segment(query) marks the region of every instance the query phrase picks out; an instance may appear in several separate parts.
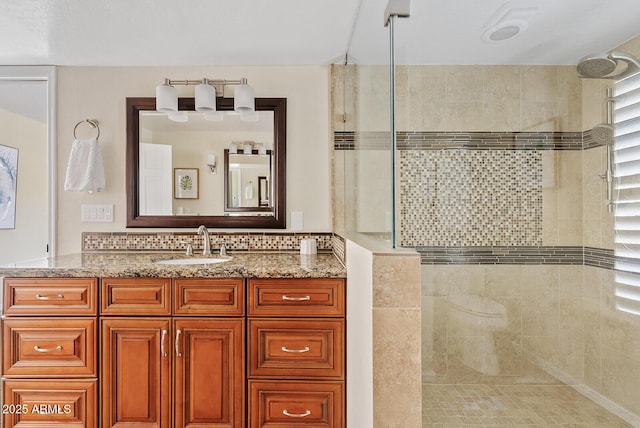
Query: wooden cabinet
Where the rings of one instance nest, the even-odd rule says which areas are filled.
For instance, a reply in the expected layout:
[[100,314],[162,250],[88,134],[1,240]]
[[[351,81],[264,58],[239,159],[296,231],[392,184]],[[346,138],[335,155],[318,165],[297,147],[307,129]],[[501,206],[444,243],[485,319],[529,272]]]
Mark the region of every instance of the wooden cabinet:
[[174,418],[174,428],[198,427],[243,427],[244,415],[244,323],[242,319],[175,319],[173,328],[176,333],[175,354],[175,389],[173,398]]
[[2,415],[2,428],[48,428],[246,428],[345,427],[345,281],[341,279],[289,279],[101,278],[5,278],[3,294],[5,305],[2,323],[2,402],[10,411]]
[[249,279],[248,294],[248,415],[250,428],[287,427],[343,428],[345,424],[345,386],[344,382],[345,366],[345,331],[344,316],[345,300],[344,279]]
[[170,359],[168,358],[170,319],[166,318],[150,319],[134,319],[119,318],[115,319],[102,319],[102,346],[101,350],[102,368],[100,376],[102,404],[102,427],[136,426],[143,427],[168,427],[170,418]]
[[[245,362],[244,279],[177,279],[172,281],[168,279],[117,279],[102,280],[102,296],[111,296],[108,304],[102,303],[102,368],[101,373],[102,395],[102,427],[179,428],[243,428],[245,399]],[[150,317],[157,312],[163,313],[166,307],[174,309],[167,316]]]
[[2,368],[2,387],[3,405],[2,426],[6,428],[23,427],[98,428],[97,389],[97,278],[4,278],[4,316],[2,321],[3,345]]

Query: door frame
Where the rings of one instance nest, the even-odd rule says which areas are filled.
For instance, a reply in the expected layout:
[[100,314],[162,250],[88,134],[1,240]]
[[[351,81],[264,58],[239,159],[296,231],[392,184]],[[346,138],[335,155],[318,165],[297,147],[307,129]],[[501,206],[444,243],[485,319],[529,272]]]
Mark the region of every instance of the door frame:
[[0,81],[44,81],[47,85],[47,134],[48,138],[47,145],[48,189],[48,257],[52,257],[56,256],[57,242],[57,125],[57,71],[55,66],[4,66],[0,65]]

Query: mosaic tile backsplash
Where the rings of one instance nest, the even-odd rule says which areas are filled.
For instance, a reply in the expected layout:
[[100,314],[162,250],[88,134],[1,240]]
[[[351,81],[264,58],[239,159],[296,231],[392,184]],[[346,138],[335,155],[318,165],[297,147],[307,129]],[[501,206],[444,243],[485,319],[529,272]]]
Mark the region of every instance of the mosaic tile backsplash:
[[533,246],[542,245],[542,153],[537,150],[457,150],[402,150],[399,155],[400,173],[400,206],[401,246]]
[[[202,250],[203,246],[202,236],[193,233],[181,232],[116,232],[112,233],[86,232],[82,236],[82,251],[142,251],[162,251],[185,250],[187,241],[192,243],[194,251]],[[228,250],[233,251],[295,251],[300,249],[300,240],[306,238],[316,238],[318,251],[332,251],[335,239],[333,233],[218,233],[210,231],[211,250],[217,250],[224,243]]]

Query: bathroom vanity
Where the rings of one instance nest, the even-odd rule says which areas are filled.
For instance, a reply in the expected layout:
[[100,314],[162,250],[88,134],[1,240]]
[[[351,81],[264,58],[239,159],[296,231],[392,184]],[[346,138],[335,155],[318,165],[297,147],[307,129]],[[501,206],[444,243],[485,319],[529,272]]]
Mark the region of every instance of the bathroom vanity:
[[319,254],[311,258],[290,253],[234,254],[232,260],[216,264],[158,264],[158,260],[183,256],[177,254],[129,253],[78,254],[0,269],[3,282],[3,361],[2,366],[3,426],[98,427],[138,426],[143,427],[296,427],[307,426],[335,428],[345,427],[345,269],[332,254]]

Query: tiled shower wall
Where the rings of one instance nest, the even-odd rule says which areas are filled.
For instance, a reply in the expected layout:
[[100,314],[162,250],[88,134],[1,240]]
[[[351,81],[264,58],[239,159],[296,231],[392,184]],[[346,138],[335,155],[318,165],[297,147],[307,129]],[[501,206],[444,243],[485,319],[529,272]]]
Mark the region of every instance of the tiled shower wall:
[[517,246],[533,246],[542,244],[542,157],[539,151],[454,150],[402,150],[399,157],[400,173],[400,245],[404,247],[429,246],[494,246],[498,245]]
[[[422,343],[423,379],[428,382],[503,383],[573,383],[587,386],[636,413],[640,413],[640,394],[635,386],[640,375],[640,343],[635,339],[640,328],[640,317],[620,312],[615,306],[614,220],[605,205],[605,187],[599,176],[604,172],[605,149],[594,144],[587,130],[605,121],[604,101],[605,87],[611,82],[577,79],[574,67],[519,66],[403,66],[397,68],[397,128],[421,142],[400,147],[397,181],[401,183],[399,198],[409,198],[411,209],[399,203],[398,219],[405,222],[396,230],[405,245],[420,246],[422,257]],[[351,220],[367,213],[350,200],[381,191],[370,183],[355,180],[357,189],[339,185],[358,173],[349,169],[351,159],[388,149],[388,138],[379,124],[383,115],[336,115],[335,132],[335,214],[337,227],[356,227],[364,222]],[[501,369],[497,376],[483,376],[461,364],[457,354],[458,345],[468,341],[481,351],[492,333],[479,328],[477,337],[453,330],[447,296],[459,293],[476,294],[501,303],[507,309],[508,327],[494,335]],[[510,157],[514,146],[489,147],[502,153],[485,154],[480,147],[464,147],[454,136],[467,133],[462,142],[468,145],[481,134],[499,133],[517,141],[517,135],[535,133],[551,135],[553,140],[578,133],[582,141],[577,146],[532,147],[530,152]],[[349,71],[342,70],[346,87],[341,89],[346,99],[335,110],[374,106],[386,81],[371,82],[376,67],[355,67]],[[509,186],[518,191],[518,174],[526,177],[528,209],[513,212],[485,214],[489,209],[478,207]],[[432,171],[446,165],[465,175],[475,167],[477,183],[454,184],[459,177],[435,176]],[[510,177],[489,187],[498,170],[517,166],[517,156],[527,159],[534,172],[514,169]],[[500,230],[518,221],[521,241],[511,240]],[[366,166],[372,170],[389,168],[384,156],[381,163]],[[633,49],[621,49],[640,55],[640,43],[636,42]],[[463,224],[464,233],[452,229],[449,224]],[[496,234],[488,236],[477,230],[488,227]],[[388,206],[370,207],[370,211],[388,210]],[[441,187],[442,199],[434,199]],[[518,201],[506,197],[502,203]],[[433,206],[436,201],[449,206]],[[425,186],[423,179],[433,179]],[[420,231],[403,229],[417,227]]]

